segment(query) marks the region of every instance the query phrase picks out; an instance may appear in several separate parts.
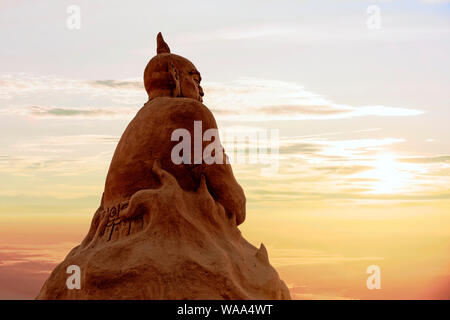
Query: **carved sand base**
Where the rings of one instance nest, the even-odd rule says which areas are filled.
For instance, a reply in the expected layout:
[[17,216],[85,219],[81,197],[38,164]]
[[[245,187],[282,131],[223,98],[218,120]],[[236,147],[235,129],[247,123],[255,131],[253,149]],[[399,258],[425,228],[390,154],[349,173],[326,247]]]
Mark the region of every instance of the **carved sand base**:
[[[134,194],[128,202],[121,203],[112,208],[99,208],[94,217],[90,231],[81,245],[74,248],[62,263],[55,268],[41,290],[37,299],[290,299],[289,291],[269,262],[264,244],[258,249],[246,241],[241,235],[233,219],[228,218],[223,207],[211,197],[207,187],[207,182],[203,176],[199,188],[194,192],[187,192],[181,189],[173,176],[159,167],[156,161],[152,171],[162,184],[158,189],[141,190]],[[69,265],[78,265],[81,270],[81,289],[68,289],[66,285],[67,274],[66,270]]]

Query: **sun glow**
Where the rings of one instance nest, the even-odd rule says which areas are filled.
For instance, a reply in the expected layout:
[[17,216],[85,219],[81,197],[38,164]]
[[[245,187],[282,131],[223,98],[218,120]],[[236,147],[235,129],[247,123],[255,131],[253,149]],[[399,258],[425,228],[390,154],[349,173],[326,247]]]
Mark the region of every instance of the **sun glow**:
[[374,161],[374,169],[366,172],[365,176],[374,180],[371,186],[372,191],[369,193],[384,194],[391,194],[405,191],[410,181],[411,175],[401,163],[397,162],[395,157],[393,154],[383,153],[377,156]]

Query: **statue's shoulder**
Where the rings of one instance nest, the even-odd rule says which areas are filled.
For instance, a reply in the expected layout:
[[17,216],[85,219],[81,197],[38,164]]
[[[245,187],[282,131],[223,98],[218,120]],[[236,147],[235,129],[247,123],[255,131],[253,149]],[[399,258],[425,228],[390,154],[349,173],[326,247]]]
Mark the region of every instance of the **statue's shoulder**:
[[212,112],[201,102],[193,99],[181,97],[157,97],[147,102],[138,112],[137,116],[141,117],[164,118],[166,117],[175,118],[181,117],[190,119],[205,120],[210,120],[214,119]]

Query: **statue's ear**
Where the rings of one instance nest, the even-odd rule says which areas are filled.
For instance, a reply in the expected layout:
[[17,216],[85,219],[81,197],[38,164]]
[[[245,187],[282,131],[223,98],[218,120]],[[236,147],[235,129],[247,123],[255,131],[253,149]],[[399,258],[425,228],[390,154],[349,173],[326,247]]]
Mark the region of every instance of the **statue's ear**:
[[172,82],[172,92],[171,96],[174,97],[180,97],[182,96],[180,78],[179,72],[178,70],[173,63],[174,62],[170,62],[168,65],[168,72],[171,78]]

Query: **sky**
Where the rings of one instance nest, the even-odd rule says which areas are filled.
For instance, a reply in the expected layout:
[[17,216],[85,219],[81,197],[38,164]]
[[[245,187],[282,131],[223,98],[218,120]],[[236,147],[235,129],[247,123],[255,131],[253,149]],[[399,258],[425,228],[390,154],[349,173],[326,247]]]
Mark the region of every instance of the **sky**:
[[[357,0],[327,1],[166,1],[45,1],[1,0],[0,5],[0,182],[0,299],[33,299],[49,273],[86,234],[92,217],[99,204],[109,163],[119,138],[129,122],[147,100],[142,81],[143,69],[156,50],[155,37],[160,30],[173,52],[190,59],[201,73],[205,104],[215,115],[227,151],[227,132],[259,132],[258,142],[262,147],[272,138],[278,142],[278,152],[267,152],[255,163],[233,163],[233,170],[247,197],[247,220],[240,227],[244,237],[256,246],[263,242],[268,249],[270,260],[289,287],[293,299],[450,299],[450,59],[450,0],[371,1]],[[366,268],[375,264],[381,269],[381,290],[368,290]],[[80,29],[70,29],[67,24],[71,4],[80,8]],[[378,10],[379,23],[373,27],[370,6]],[[276,168],[268,176],[263,169]]]

